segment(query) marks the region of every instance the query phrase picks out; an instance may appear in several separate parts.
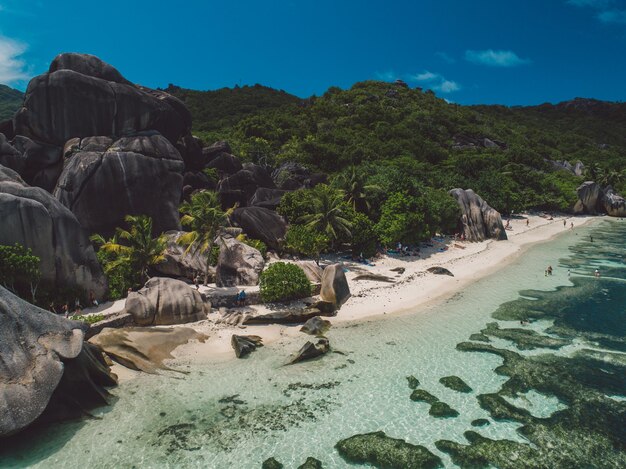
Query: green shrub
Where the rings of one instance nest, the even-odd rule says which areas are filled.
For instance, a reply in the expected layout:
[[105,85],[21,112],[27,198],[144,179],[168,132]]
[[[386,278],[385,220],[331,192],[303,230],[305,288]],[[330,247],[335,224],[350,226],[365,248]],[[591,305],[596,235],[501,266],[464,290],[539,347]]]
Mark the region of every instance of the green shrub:
[[72,320],[81,321],[89,324],[93,324],[103,320],[104,319],[104,315],[100,314],[95,314],[93,315],[76,315],[71,317]]
[[356,212],[352,219],[352,240],[351,238],[352,251],[354,255],[362,255],[365,257],[370,257],[376,255],[377,238],[373,223],[364,213]]
[[285,240],[285,247],[288,252],[302,255],[316,259],[319,259],[320,253],[328,248],[329,242],[328,238],[317,230],[303,225],[291,225],[288,229]]
[[245,234],[242,234],[237,237],[237,240],[253,248],[258,250],[265,259],[267,251],[267,247],[265,243],[260,240],[248,238]]
[[37,289],[41,275],[40,268],[40,258],[34,255],[31,249],[17,243],[12,246],[4,245],[0,245],[0,283],[20,297],[27,298],[34,303],[36,302]]
[[264,302],[276,302],[293,300],[310,296],[312,292],[311,284],[302,269],[296,265],[280,262],[272,264],[261,274],[260,281],[260,291],[261,297]]

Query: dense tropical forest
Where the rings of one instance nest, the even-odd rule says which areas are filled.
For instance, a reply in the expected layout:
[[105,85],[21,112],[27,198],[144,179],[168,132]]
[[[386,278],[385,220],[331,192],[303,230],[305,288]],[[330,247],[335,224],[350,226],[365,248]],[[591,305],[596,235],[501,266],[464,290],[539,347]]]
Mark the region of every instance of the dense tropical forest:
[[0,121],[11,119],[21,105],[24,98],[24,94],[17,90],[11,88],[5,85],[0,84]]

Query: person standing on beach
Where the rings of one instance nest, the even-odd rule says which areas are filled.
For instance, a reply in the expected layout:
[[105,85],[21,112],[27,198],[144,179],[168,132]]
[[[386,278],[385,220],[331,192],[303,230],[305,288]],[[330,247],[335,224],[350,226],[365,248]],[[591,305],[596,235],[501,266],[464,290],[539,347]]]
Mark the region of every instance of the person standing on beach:
[[529,224],[529,220],[527,217],[526,221],[526,225],[528,228]]
[[563,223],[564,228],[566,228],[566,218],[565,220],[564,218]]
[[572,221],[570,225],[571,230],[573,230],[574,226],[574,224]]

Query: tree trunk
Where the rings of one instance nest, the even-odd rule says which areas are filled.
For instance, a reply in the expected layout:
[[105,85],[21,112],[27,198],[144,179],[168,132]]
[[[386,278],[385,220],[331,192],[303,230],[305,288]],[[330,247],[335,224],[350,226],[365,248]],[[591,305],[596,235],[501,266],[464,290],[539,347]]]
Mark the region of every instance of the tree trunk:
[[214,245],[213,237],[211,237],[211,241],[209,242],[208,249],[206,268],[205,272],[204,285],[208,285],[209,276],[209,272],[211,261],[213,245]]

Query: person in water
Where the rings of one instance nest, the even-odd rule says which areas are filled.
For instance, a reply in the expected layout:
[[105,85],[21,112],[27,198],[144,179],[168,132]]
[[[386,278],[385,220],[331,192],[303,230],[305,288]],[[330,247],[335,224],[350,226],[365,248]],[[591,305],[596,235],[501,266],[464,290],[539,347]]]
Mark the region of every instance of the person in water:
[[595,269],[594,275],[597,279],[598,278],[600,277],[600,273],[598,269]]
[[590,235],[590,242],[594,243],[593,242],[593,236]]

